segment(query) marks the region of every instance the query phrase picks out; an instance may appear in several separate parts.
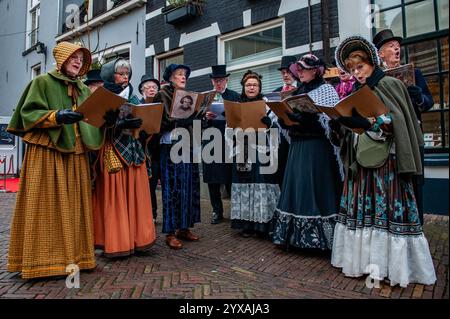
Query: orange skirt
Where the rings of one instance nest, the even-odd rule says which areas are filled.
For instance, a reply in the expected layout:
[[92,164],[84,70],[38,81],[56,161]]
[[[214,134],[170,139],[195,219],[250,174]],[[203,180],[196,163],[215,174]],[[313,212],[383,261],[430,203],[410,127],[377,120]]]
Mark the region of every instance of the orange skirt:
[[105,257],[118,257],[131,255],[136,251],[145,251],[156,241],[156,233],[152,215],[152,210],[148,175],[145,163],[138,167],[132,166],[123,168],[117,173],[110,175],[104,167],[103,162],[104,148],[102,148],[99,154],[99,159],[98,164],[100,171],[95,182],[95,190],[93,196],[94,234],[95,246],[104,250]]
[[52,276],[67,275],[66,267],[70,265],[76,265],[81,269],[91,269],[96,267],[94,251],[91,192],[89,165],[86,153],[84,153],[81,145],[77,139],[77,153],[65,154],[54,149],[38,145],[28,144],[21,172],[19,187],[11,230],[8,260],[8,270],[12,272],[21,272],[24,279]]

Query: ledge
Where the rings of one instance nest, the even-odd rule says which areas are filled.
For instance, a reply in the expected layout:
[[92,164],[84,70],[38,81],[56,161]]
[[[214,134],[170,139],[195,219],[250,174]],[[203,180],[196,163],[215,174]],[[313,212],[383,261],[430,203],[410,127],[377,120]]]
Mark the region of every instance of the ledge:
[[37,43],[34,45],[22,52],[22,56],[25,56],[36,50],[38,43]]
[[55,38],[56,42],[71,40],[91,30],[96,27],[104,24],[109,21],[113,20],[122,15],[127,13],[136,8],[144,6],[147,2],[147,0],[131,0],[124,3],[96,17],[88,22],[81,25],[77,28],[73,30],[60,35]]
[[449,154],[447,153],[443,154],[425,154],[425,156],[424,163],[426,167],[447,166],[449,166]]

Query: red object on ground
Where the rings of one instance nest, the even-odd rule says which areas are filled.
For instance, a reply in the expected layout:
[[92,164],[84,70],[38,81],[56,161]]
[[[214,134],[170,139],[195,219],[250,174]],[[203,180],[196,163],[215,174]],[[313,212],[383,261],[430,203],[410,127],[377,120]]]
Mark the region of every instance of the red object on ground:
[[[19,187],[19,178],[7,178],[6,181],[6,192],[10,192],[14,193],[18,191]],[[4,186],[3,178],[0,178],[0,190],[4,191],[3,184]]]

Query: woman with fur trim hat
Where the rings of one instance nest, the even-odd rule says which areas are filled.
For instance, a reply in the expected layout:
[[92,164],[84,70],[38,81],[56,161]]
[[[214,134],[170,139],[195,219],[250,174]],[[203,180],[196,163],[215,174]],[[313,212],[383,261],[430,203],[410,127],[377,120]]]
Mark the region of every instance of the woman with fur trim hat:
[[[135,252],[145,252],[153,245],[156,239],[156,234],[152,214],[152,208],[149,184],[149,174],[147,170],[146,157],[141,139],[133,137],[133,129],[139,128],[142,123],[141,119],[132,117],[130,106],[122,105],[119,110],[118,118],[108,130],[107,135],[108,142],[112,144],[113,150],[123,165],[119,172],[109,173],[104,162],[106,151],[105,147],[99,151],[96,170],[98,175],[95,181],[95,189],[93,198],[95,243],[96,247],[103,249],[105,257],[122,257],[131,255]],[[118,58],[103,65],[101,71],[101,76],[104,81],[104,88],[124,98],[131,104],[139,104],[139,99],[134,93],[130,81],[132,74],[132,69],[130,63],[122,58]]]
[[[261,153],[266,156],[267,150],[265,142],[257,141],[257,145],[244,141],[243,149],[236,145],[235,152],[244,152],[244,163],[237,162],[233,163],[232,170],[231,205],[231,227],[234,229],[240,229],[242,237],[246,238],[256,234],[266,237],[269,232],[270,224],[279,198],[280,190],[275,173],[271,174],[262,174],[261,169],[268,164],[262,164],[260,160]],[[263,100],[265,99],[261,92],[262,86],[261,76],[250,70],[243,75],[241,82],[242,90],[240,102],[250,102]],[[260,120],[269,128],[278,128],[276,115],[266,106],[267,115]],[[256,152],[256,161],[252,163],[248,157],[251,150]],[[232,141],[227,139],[227,142],[231,144]],[[265,139],[268,136],[263,135]],[[257,138],[260,138],[259,133]]]
[[172,139],[172,132],[176,127],[184,128],[192,132],[193,121],[195,118],[195,112],[190,118],[184,119],[175,119],[170,117],[173,96],[175,89],[185,89],[187,80],[190,74],[190,67],[179,64],[171,64],[165,70],[163,77],[165,81],[169,83],[160,90],[154,98],[154,102],[162,102],[164,107],[161,128],[161,151],[160,155],[161,179],[163,202],[163,227],[162,232],[166,234],[166,243],[172,249],[181,249],[183,245],[181,240],[192,241],[198,241],[199,237],[190,231],[194,224],[200,222],[200,181],[198,164],[192,162],[192,142],[189,156],[190,160],[189,162],[174,163],[170,157],[172,147],[178,142]]
[[28,144],[21,172],[19,189],[12,224],[8,260],[8,271],[21,273],[23,279],[67,275],[66,266],[74,264],[82,270],[95,268],[91,198],[90,172],[87,151],[99,149],[104,141],[102,131],[84,122],[80,122],[84,115],[73,111],[90,95],[90,91],[79,78],[87,73],[91,64],[91,55],[89,50],[68,42],[61,42],[52,50],[58,68],[32,80],[23,93],[16,108],[8,128],[9,132],[19,136]]
[[[353,109],[353,116],[340,118],[339,122],[348,128],[365,130],[361,136],[348,130],[343,145],[343,152],[347,169],[338,221],[335,229],[332,256],[332,265],[341,268],[346,276],[357,277],[367,274],[378,280],[388,279],[392,286],[398,285],[405,287],[410,283],[433,284],[436,280],[434,268],[428,245],[421,226],[411,179],[413,175],[422,173],[419,146],[423,144],[423,139],[419,124],[406,88],[402,82],[394,78],[386,76],[379,67],[380,63],[375,46],[360,36],[346,38],[336,49],[336,60],[340,68],[352,74],[358,80],[354,87],[358,89],[365,85],[369,86],[390,111],[376,118],[364,118]],[[390,139],[393,144],[387,144],[388,155],[385,163],[372,168],[361,155],[355,162],[357,150],[363,146],[362,142],[373,140],[386,144]]]
[[[331,249],[335,222],[339,207],[339,200],[342,188],[342,182],[343,171],[340,164],[339,149],[333,146],[329,118],[324,114],[303,113],[297,112],[288,115],[295,125],[287,127],[291,141],[280,200],[274,215],[272,241],[276,244],[301,248],[326,250]],[[294,95],[307,94],[319,105],[333,106],[340,100],[333,86],[326,83],[323,77],[326,69],[325,63],[315,55],[307,54],[290,66],[291,72],[299,79],[300,85]]]

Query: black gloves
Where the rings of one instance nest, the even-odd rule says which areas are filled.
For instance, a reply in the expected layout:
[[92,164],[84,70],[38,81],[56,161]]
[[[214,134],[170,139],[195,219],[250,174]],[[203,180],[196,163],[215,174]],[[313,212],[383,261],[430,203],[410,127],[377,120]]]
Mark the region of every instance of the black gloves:
[[410,85],[412,86],[407,87],[408,92],[411,99],[413,103],[418,104],[422,104],[423,102],[422,89],[419,87],[415,85]]
[[270,128],[272,125],[273,124],[271,119],[267,116],[266,116],[262,118],[261,117],[261,122],[265,125],[268,127],[266,128]]
[[365,130],[366,131],[371,128],[371,124],[368,119],[360,115],[354,107],[352,110],[352,116],[350,117],[342,117],[338,118],[339,123],[351,129],[356,129],[360,128]]
[[298,124],[301,120],[302,116],[301,112],[297,111],[295,108],[294,113],[286,112],[286,114],[290,120],[294,122],[298,122]]
[[120,111],[121,110],[117,110],[115,111],[111,110],[106,112],[103,118],[105,119],[105,126],[107,127],[111,127],[115,125],[117,121]]
[[75,112],[70,109],[66,109],[64,110],[60,110],[56,112],[56,120],[57,124],[72,124],[78,122],[84,118],[83,114],[76,112]]
[[118,121],[117,124],[116,128],[119,129],[133,129],[140,128],[142,124],[142,119],[138,118],[128,118],[128,117]]

